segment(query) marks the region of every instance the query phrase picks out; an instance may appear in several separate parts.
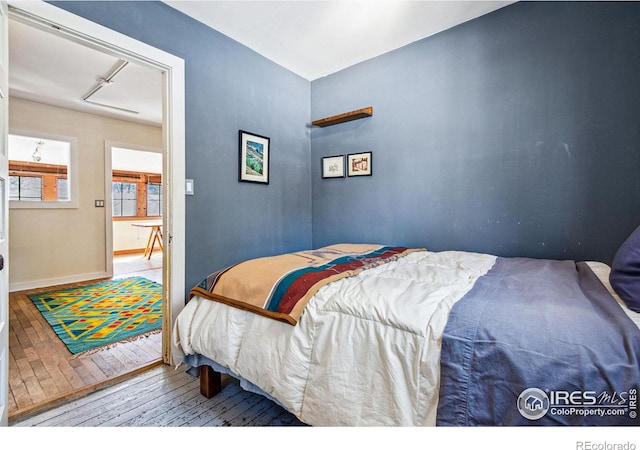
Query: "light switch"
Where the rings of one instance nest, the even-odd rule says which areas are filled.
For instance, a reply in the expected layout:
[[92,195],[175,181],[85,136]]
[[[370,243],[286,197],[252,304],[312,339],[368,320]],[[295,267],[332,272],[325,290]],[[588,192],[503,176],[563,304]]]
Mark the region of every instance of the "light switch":
[[186,179],[185,182],[186,182],[185,187],[185,194],[188,195],[194,195],[194,180],[192,179]]
[[95,200],[95,207],[104,207],[105,205],[104,200]]

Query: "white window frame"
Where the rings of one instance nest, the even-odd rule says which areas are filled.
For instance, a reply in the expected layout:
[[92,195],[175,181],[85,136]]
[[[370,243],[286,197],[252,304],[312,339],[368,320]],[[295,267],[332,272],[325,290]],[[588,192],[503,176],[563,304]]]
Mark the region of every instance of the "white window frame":
[[10,129],[8,134],[36,139],[45,139],[66,142],[70,143],[70,155],[67,179],[69,184],[70,196],[68,201],[31,201],[9,200],[9,209],[77,209],[79,204],[79,179],[78,162],[77,139],[72,137],[45,133]]

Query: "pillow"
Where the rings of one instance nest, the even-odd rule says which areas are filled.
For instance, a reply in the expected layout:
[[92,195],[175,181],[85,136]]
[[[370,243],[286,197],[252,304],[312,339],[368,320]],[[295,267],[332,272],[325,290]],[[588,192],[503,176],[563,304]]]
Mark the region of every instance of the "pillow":
[[612,287],[626,304],[628,308],[636,312],[640,312],[640,225],[624,242],[617,251],[613,260],[609,279]]

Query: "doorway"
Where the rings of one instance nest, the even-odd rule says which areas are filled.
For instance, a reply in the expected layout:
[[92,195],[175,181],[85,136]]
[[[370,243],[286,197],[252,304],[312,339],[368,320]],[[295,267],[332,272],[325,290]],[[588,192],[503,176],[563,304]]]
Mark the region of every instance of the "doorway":
[[[169,339],[172,321],[184,304],[184,154],[177,149],[184,149],[184,62],[176,57],[69,13],[43,2],[25,3],[17,2],[15,7],[10,3],[10,18],[28,23],[33,26],[63,35],[68,38],[84,44],[162,71],[163,75],[163,93],[164,99],[162,132],[163,136],[164,168],[167,179],[172,180],[171,189],[167,190],[166,201],[163,207],[164,246],[163,259],[164,302],[163,310],[162,361],[166,363],[172,363]],[[40,361],[41,365],[45,366],[45,361]]]
[[163,174],[163,151],[159,148],[144,147],[108,141],[105,144],[105,195],[107,242],[107,267],[113,267],[113,277],[139,272],[147,272],[142,275],[162,285],[162,254],[164,246],[163,237],[162,214],[166,188],[165,178]]

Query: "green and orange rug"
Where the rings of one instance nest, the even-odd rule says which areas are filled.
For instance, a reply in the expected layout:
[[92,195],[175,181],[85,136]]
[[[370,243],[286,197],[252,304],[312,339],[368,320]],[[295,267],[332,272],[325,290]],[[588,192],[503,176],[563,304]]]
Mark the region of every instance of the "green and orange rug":
[[29,297],[59,337],[74,356],[95,351],[122,341],[128,341],[160,330],[162,323],[161,317],[162,301],[162,285],[141,277],[132,277],[113,280],[49,292],[30,294]]

